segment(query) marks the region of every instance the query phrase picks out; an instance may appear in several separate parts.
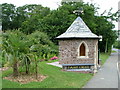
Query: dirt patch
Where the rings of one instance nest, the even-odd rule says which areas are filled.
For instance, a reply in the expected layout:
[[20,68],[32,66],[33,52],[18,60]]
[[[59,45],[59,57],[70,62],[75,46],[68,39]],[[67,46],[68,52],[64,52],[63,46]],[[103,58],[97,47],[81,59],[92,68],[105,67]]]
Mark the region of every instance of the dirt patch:
[[18,82],[22,84],[25,84],[31,82],[40,82],[44,80],[47,76],[42,76],[44,75],[38,74],[37,80],[35,75],[29,75],[21,74],[23,75],[19,75],[18,77],[13,77],[13,75],[7,76],[9,77],[5,77],[2,79],[6,79],[11,81]]

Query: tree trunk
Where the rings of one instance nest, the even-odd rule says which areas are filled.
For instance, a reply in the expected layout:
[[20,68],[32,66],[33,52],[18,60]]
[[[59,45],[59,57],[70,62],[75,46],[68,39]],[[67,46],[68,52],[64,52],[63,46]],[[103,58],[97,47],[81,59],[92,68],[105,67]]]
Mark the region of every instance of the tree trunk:
[[26,64],[26,74],[28,74],[28,66]]
[[109,48],[107,46],[108,40],[106,40],[106,42],[105,53],[107,52],[107,48]]
[[36,80],[38,76],[38,70],[37,67],[38,69],[37,61],[36,62]]
[[26,66],[26,74],[29,74],[29,66],[30,68],[29,64],[24,66]]
[[30,61],[28,57],[26,57],[27,59],[25,62],[26,70],[26,74],[30,74],[29,73]]
[[15,61],[13,65],[13,76],[16,77],[18,76],[18,72],[17,61]]

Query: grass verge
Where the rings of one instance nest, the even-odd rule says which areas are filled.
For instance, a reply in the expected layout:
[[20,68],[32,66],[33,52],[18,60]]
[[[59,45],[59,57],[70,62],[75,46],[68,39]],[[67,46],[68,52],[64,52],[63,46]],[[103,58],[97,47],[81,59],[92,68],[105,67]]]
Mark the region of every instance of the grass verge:
[[[14,82],[7,80],[3,79],[3,82],[2,87],[5,88],[80,88],[84,86],[87,82],[88,80],[92,78],[93,74],[86,74],[74,72],[68,72],[60,71],[62,70],[58,67],[53,66],[45,64],[49,62],[44,61],[42,62],[40,62],[39,65],[39,72],[40,74],[48,76],[46,79],[41,82],[31,82],[26,84],[22,84],[15,82]],[[11,72],[11,69],[8,70],[3,72],[3,77],[8,75],[11,74],[12,70]]]
[[[92,78],[93,74],[89,74],[74,72],[67,72],[61,71],[61,68],[45,64],[48,63],[53,62],[51,61],[42,61],[44,62],[40,62],[39,65],[39,73],[43,75],[46,75],[47,77],[46,79],[41,82],[31,82],[26,84],[22,84],[15,82],[14,82],[7,80],[3,79],[2,82],[2,87],[5,88],[82,88],[87,82],[88,81]],[[102,63],[103,65],[109,56],[108,52],[106,55],[106,53],[102,53],[101,52],[100,57],[102,61]],[[11,68],[5,71],[3,71],[3,75],[2,76],[4,77],[11,74],[12,73],[12,69]]]
[[109,53],[101,53],[100,56],[101,61],[102,65],[105,63],[109,56]]
[[113,50],[112,49],[112,53],[115,53],[117,51]]

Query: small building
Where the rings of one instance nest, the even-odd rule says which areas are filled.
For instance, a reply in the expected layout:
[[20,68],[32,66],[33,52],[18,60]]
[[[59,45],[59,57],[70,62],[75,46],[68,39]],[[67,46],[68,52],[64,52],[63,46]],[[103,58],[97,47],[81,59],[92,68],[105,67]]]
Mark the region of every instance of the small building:
[[98,44],[99,36],[98,36],[91,32],[91,31],[80,17],[77,17],[75,20],[67,30],[66,32],[57,37],[57,38],[59,41],[59,55],[60,59],[59,63],[62,64],[63,69],[66,70],[91,70],[95,72],[97,72],[98,62]]

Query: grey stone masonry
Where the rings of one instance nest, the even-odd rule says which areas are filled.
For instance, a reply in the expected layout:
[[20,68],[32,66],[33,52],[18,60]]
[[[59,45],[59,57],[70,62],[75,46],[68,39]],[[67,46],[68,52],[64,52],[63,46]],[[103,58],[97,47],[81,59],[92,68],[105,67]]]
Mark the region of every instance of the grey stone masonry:
[[[59,41],[59,53],[60,61],[60,65],[61,63],[64,68],[64,64],[69,65],[67,64],[71,64],[71,68],[72,68],[72,64],[76,65],[88,65],[92,64],[94,68],[91,70],[94,70],[94,73],[97,72],[98,62],[98,41],[100,38],[100,37],[93,33],[91,31],[89,28],[80,17],[77,17],[74,21],[66,31],[67,32],[65,32],[57,37],[56,37]],[[82,66],[81,68],[85,68],[86,67]],[[68,67],[67,65],[66,67]],[[74,68],[76,68],[75,66]]]
[[[59,48],[60,64],[94,64],[94,60],[99,58],[95,57],[98,55],[98,47],[97,42],[98,44],[98,39],[69,39],[71,40],[67,39],[69,40],[60,40],[59,43]],[[79,51],[80,43],[81,43],[83,42],[87,45],[86,49],[87,49],[86,51],[87,57],[81,58],[83,57],[79,57]]]

